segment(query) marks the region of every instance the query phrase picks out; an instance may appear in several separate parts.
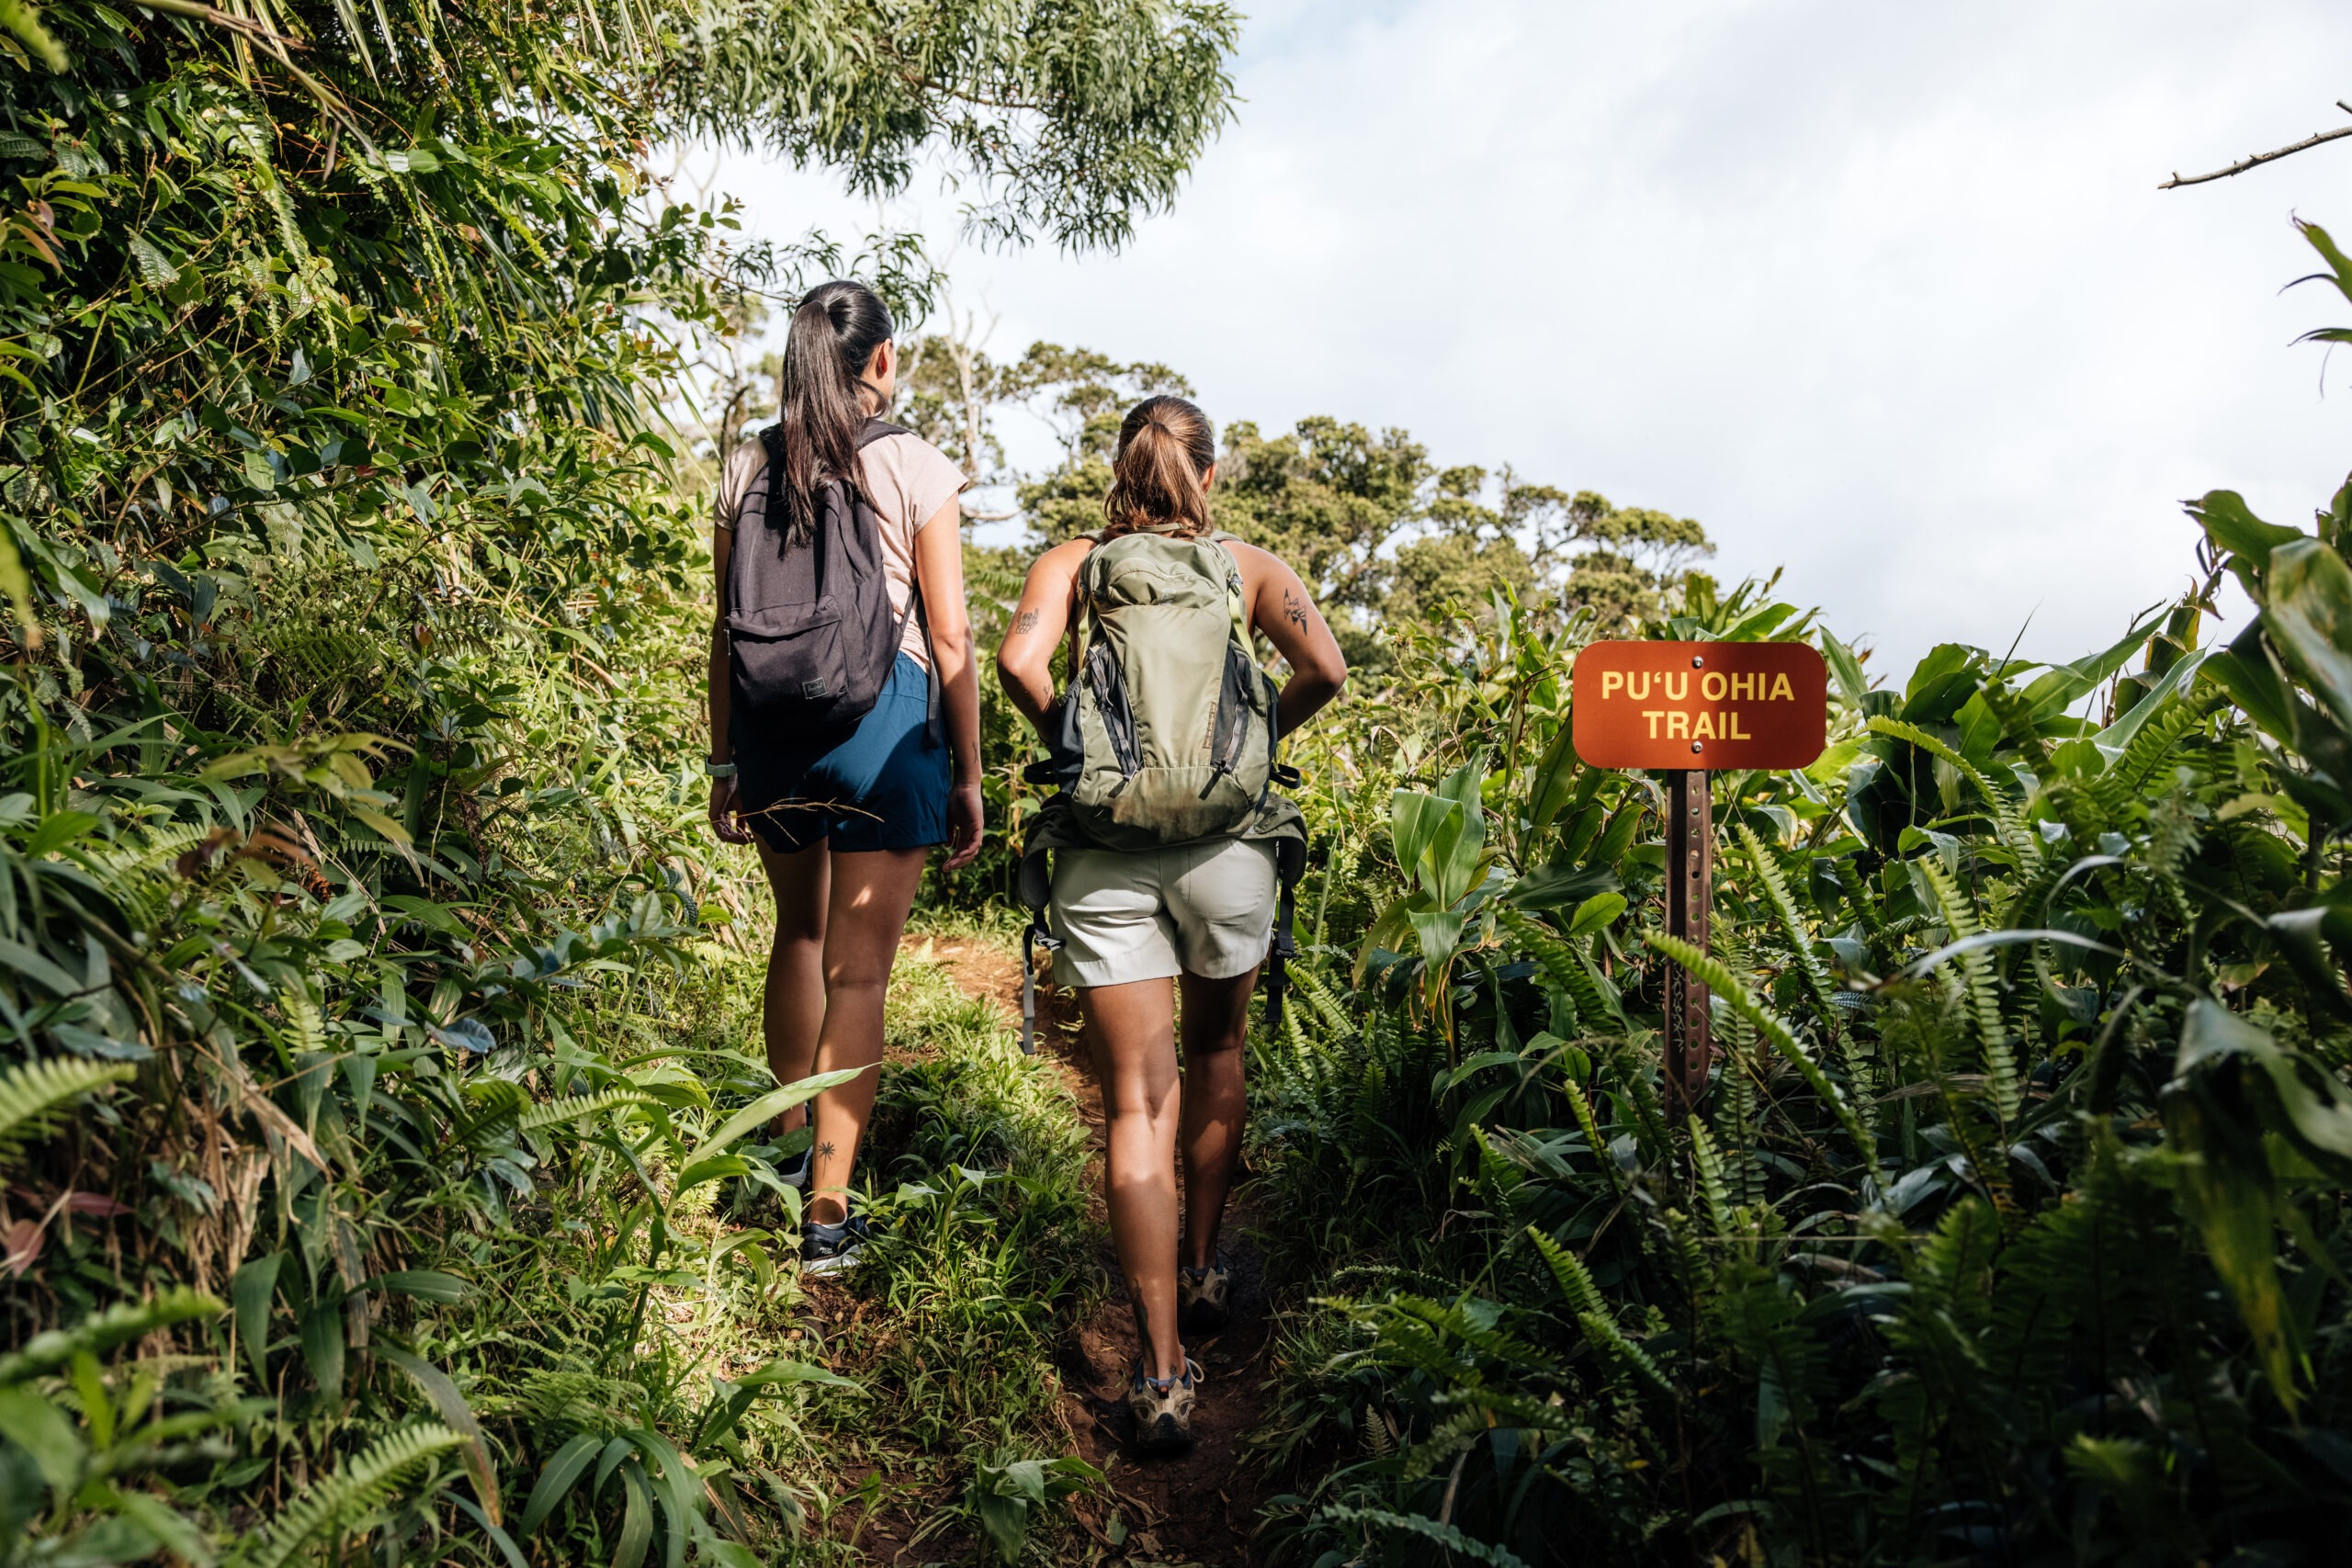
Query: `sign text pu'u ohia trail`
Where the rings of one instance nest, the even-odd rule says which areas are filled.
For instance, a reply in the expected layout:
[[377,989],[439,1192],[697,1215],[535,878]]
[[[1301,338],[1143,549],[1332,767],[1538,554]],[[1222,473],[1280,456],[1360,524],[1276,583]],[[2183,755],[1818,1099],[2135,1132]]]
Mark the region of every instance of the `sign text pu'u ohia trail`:
[[1804,768],[1816,760],[1826,743],[1826,672],[1821,654],[1806,644],[1789,642],[1604,641],[1589,645],[1578,656],[1573,672],[1573,745],[1586,764],[1609,769],[1703,770]]

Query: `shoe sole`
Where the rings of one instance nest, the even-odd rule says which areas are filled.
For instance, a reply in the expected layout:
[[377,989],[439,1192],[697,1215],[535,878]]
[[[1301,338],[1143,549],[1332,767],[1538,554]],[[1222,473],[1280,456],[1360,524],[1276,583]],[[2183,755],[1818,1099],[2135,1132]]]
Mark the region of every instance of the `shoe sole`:
[[861,1262],[863,1247],[847,1249],[827,1257],[801,1261],[800,1272],[805,1277],[820,1277],[843,1271]]
[[1161,1415],[1146,1429],[1137,1434],[1137,1446],[1146,1452],[1162,1453],[1182,1451],[1193,1448],[1194,1441],[1193,1434],[1179,1424],[1173,1415]]

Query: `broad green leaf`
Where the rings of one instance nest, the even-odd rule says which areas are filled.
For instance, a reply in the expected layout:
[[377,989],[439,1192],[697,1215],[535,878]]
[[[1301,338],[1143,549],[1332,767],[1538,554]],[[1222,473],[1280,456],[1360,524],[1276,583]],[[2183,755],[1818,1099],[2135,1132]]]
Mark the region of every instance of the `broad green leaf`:
[[257,1381],[263,1387],[267,1385],[266,1361],[269,1310],[278,1273],[286,1255],[275,1252],[240,1266],[231,1280],[231,1294],[239,1342]]
[[1421,954],[1426,964],[1433,970],[1442,967],[1453,955],[1458,946],[1466,919],[1457,911],[1415,911],[1410,918]]
[[2270,566],[2273,551],[2280,546],[2310,537],[2297,529],[2271,525],[2254,515],[2238,492],[2223,490],[2211,492],[2188,506],[2188,511],[2202,524],[2209,538],[2217,548],[2246,558],[2257,570]]
[[1392,795],[1392,842],[1398,865],[1411,877],[1421,880],[1434,891],[1434,878],[1423,875],[1422,864],[1443,826],[1459,818],[1461,805],[1442,796],[1400,789]]
[[826,1090],[852,1081],[866,1069],[842,1069],[830,1073],[815,1075],[766,1093],[732,1116],[687,1156],[684,1165],[692,1166],[782,1112],[810,1100]]
[[1567,927],[1566,937],[1573,940],[1607,926],[1620,916],[1628,907],[1627,899],[1620,893],[1610,891],[1594,895],[1578,906]]
[[1502,896],[1513,907],[1540,911],[1575,903],[1580,907],[1598,897],[1611,894],[1621,885],[1617,873],[1607,865],[1596,863],[1575,868],[1555,863],[1539,867],[1513,882]]
[[2268,602],[2261,611],[2264,624],[2281,652],[2303,674],[2341,727],[2352,729],[2352,568],[2333,549],[2310,537],[2301,536],[2272,554]]
[[2108,681],[2143,646],[2164,621],[2162,613],[2147,616],[2106,650],[2068,664],[2054,667],[2029,685],[2023,695],[2024,705],[2036,725],[2047,724],[2060,716],[2075,703]]
[[402,1294],[444,1304],[455,1304],[465,1300],[472,1288],[466,1280],[443,1271],[429,1269],[410,1269],[390,1272],[374,1278],[360,1288],[379,1289],[390,1293]]
[[1869,683],[1859,660],[1850,649],[1834,636],[1825,631],[1821,635],[1821,646],[1826,662],[1838,685],[1839,695],[1849,706],[1859,712],[1866,708],[1865,695],[1869,690]]
[[673,1197],[682,1195],[695,1188],[710,1182],[749,1175],[754,1168],[749,1161],[737,1155],[718,1153],[691,1162],[678,1175],[673,1190]]
[[626,1504],[621,1529],[613,1562],[613,1568],[641,1568],[652,1540],[654,1506],[650,1487],[642,1464],[633,1456],[620,1469],[626,1494]]
[[2295,734],[2295,700],[2264,652],[2258,633],[2262,623],[2258,620],[2249,624],[2247,636],[2243,636],[2224,650],[2209,654],[2198,669],[2201,678],[2218,687],[2264,731],[2278,740],[2291,744]]
[[27,1452],[54,1493],[65,1495],[78,1485],[87,1451],[69,1417],[47,1397],[24,1388],[0,1389],[0,1435]]
[[[2292,1414],[2300,1396],[2292,1374],[2283,1299],[2277,1269],[2270,1171],[2258,1142],[2232,1136],[2216,1123],[2199,1095],[2177,1086],[2165,1095],[2165,1120],[2171,1141],[2185,1156],[2178,1191],[2206,1246],[2207,1254],[2238,1309],[2276,1397]],[[2201,1001],[2191,1008],[2214,1006]]]
[[866,1391],[862,1384],[824,1369],[780,1358],[766,1362],[754,1371],[732,1381],[743,1388],[812,1384],[861,1393]]
[[339,1301],[313,1305],[302,1320],[300,1338],[304,1360],[322,1395],[331,1402],[342,1398],[345,1360],[345,1334],[343,1307]]
[[604,1439],[596,1434],[580,1434],[566,1441],[548,1461],[532,1491],[518,1526],[524,1535],[533,1534],[560,1503],[595,1456]]
[[465,1440],[461,1452],[480,1501],[492,1526],[503,1524],[497,1472],[480,1423],[464,1395],[446,1371],[421,1358],[392,1346],[381,1346],[378,1353],[413,1379],[425,1392],[443,1423]]

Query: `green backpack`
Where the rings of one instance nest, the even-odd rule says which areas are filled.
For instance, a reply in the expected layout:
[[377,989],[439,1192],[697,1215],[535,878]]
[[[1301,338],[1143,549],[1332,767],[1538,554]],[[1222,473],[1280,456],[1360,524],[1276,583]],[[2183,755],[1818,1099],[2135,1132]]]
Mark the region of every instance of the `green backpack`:
[[1133,852],[1236,835],[1250,824],[1264,804],[1275,770],[1274,687],[1254,658],[1241,572],[1219,539],[1137,531],[1098,545],[1083,561],[1070,676],[1055,756],[1031,771],[1033,782],[1059,784],[1066,793],[1072,824],[1084,838],[1102,848]]

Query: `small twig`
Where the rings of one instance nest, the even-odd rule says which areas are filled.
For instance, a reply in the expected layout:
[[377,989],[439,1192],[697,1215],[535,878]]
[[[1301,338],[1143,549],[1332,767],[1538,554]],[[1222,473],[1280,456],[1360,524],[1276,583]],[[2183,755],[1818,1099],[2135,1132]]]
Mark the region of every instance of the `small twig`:
[[1465,1449],[1458,1454],[1448,1478],[1437,1520],[1440,1525],[1448,1525],[1451,1521],[1451,1513],[1456,1500],[1459,1483],[1469,1451]]
[[[2335,140],[2352,136],[2352,125],[2332,130],[2315,133],[2303,141],[2266,152],[2255,154],[2222,169],[2199,175],[2182,177],[2176,172],[2171,179],[2159,185],[2159,190],[2204,183],[2235,175],[2258,166]],[[2338,99],[2336,107],[2352,114],[2352,106]]]

